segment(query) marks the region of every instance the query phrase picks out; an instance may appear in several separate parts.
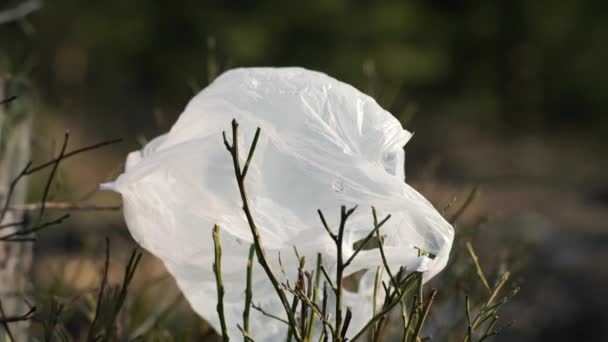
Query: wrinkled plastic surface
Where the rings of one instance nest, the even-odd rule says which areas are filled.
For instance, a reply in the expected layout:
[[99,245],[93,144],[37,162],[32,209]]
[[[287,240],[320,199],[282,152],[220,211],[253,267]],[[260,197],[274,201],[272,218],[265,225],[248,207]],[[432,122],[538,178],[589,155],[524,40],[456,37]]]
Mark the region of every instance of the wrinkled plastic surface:
[[[321,73],[298,68],[246,68],[227,71],[192,99],[169,133],[154,139],[141,151],[131,153],[128,157],[125,172],[116,181],[105,186],[122,194],[126,221],[132,235],[141,245],[163,261],[195,311],[219,330],[219,322],[216,312],[217,295],[212,267],[214,254],[211,230],[214,224],[220,224],[223,253],[223,275],[225,290],[225,307],[229,332],[235,338],[241,336],[236,324],[242,324],[247,256],[252,237],[243,212],[230,155],[223,145],[222,130],[231,139],[231,119],[239,121],[239,144],[242,159],[248,150],[256,127],[261,127],[261,134],[246,181],[250,204],[268,255],[276,273],[284,280],[278,261],[279,253],[287,276],[294,282],[297,266],[293,245],[306,258],[308,268],[313,270],[317,253],[322,253],[324,263],[331,273],[335,272],[335,245],[321,225],[316,209],[321,209],[332,227],[337,229],[341,205],[360,206],[348,222],[345,235],[345,259],[353,252],[353,243],[365,237],[372,228],[371,206],[376,207],[381,218],[390,213],[392,217],[380,230],[385,237],[385,250],[392,268],[424,272],[425,282],[446,265],[453,238],[453,229],[425,198],[404,182],[404,146],[411,136],[391,114],[383,109],[370,97],[350,86]],[[354,310],[348,336],[357,332],[372,315],[372,292],[375,269],[381,262],[377,248],[360,253],[348,269],[348,273],[366,269],[356,292],[346,292],[344,302]],[[265,273],[256,261],[254,268],[253,302],[275,315],[285,317],[282,307]],[[285,338],[286,325],[251,310],[251,334],[256,341],[272,341]],[[434,259],[419,255],[419,249],[434,254]]]

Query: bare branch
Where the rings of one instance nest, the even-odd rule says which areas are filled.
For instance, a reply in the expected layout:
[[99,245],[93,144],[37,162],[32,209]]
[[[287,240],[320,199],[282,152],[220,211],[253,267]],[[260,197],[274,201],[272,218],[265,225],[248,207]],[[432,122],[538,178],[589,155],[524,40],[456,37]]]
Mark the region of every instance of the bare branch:
[[62,223],[66,219],[70,217],[68,213],[56,219],[51,221],[50,221],[28,228],[10,233],[0,237],[0,241],[10,241],[14,239],[12,238],[18,237],[25,236],[39,231],[50,226],[56,225]]
[[17,316],[2,316],[0,319],[0,324],[11,323],[28,320],[31,319],[36,310],[36,306],[34,306],[29,308],[29,309],[25,314]]
[[[64,154],[61,159],[64,160],[81,153],[100,148],[105,146],[117,143],[122,142],[122,138],[117,138],[119,139],[114,139],[105,141],[74,150]],[[34,167],[29,170],[28,174],[30,174],[38,171],[52,165],[57,162],[58,157],[52,160]]]
[[467,249],[476,267],[477,274],[484,286],[488,291],[490,293],[492,293],[492,290],[489,284],[481,266],[477,255],[474,250],[471,242],[467,240],[466,245]]
[[[258,261],[264,270],[272,284],[283,306],[289,321],[289,325],[293,330],[294,337],[298,341],[302,341],[302,333],[299,331],[297,322],[294,314],[291,310],[290,304],[285,293],[282,288],[268,261],[260,234],[250,209],[245,184],[245,178],[240,164],[238,142],[238,122],[234,118],[232,121],[232,145],[228,141],[225,132],[222,132],[223,141],[232,158],[233,166],[242,203],[242,208],[244,212],[251,231]],[[253,143],[247,156],[252,157],[254,152],[250,150],[256,148]],[[256,130],[256,135],[260,134]]]
[[228,342],[230,339],[227,329],[225,316],[224,311],[224,287],[222,278],[221,267],[221,263],[222,251],[219,233],[220,229],[218,225],[214,225],[212,233],[212,236],[214,244],[215,258],[213,265],[213,270],[215,274],[217,291],[218,301],[216,307],[220,322],[221,327],[222,339],[224,342]]
[[[29,161],[19,174],[11,181],[10,185],[5,198],[2,210],[0,212],[0,222],[4,219],[6,214],[9,209],[15,188],[22,178],[44,169],[47,167],[52,166],[56,167],[57,164],[63,160],[81,153],[99,148],[122,141],[122,139],[111,140],[105,141],[81,148],[64,154],[57,158],[34,167],[32,167],[32,161]],[[45,204],[43,203],[40,208],[43,208]]]
[[357,255],[366,245],[371,239],[374,235],[391,217],[389,213],[380,223],[374,222],[374,227],[370,232],[362,241],[358,247],[347,261],[345,262],[344,267],[348,267],[352,262]]
[[284,323],[288,325],[289,325],[289,322],[273,314],[269,313],[266,311],[260,306],[254,303],[252,303],[252,308],[258,311],[264,315],[268,317]]
[[106,244],[105,253],[105,259],[104,263],[103,274],[97,298],[95,313],[93,320],[89,329],[87,341],[93,341],[94,328],[95,328],[100,315],[105,288],[106,288],[109,268],[110,246],[110,242],[108,236],[105,239]]
[[247,276],[246,280],[245,301],[245,305],[243,315],[243,327],[245,342],[252,339],[249,336],[249,325],[250,309],[252,302],[252,275],[253,261],[255,254],[255,248],[252,244],[250,247],[247,265]]
[[257,145],[261,130],[259,126],[256,130],[254,138],[247,157],[246,162],[243,168],[242,173],[242,174],[243,179],[246,175],[249,168],[249,166],[253,157],[254,152]]
[[4,99],[0,101],[0,105],[4,105],[9,103],[13,101],[18,97],[16,96],[9,96],[9,97]]
[[412,342],[414,342],[417,340],[425,321],[427,318],[430,311],[430,309],[434,301],[437,291],[438,290],[433,289],[431,293],[430,297],[425,306],[417,322],[412,339]]
[[450,224],[453,224],[462,216],[477,197],[479,193],[479,186],[477,185],[473,187],[473,188],[465,200],[465,201],[461,207],[454,213],[452,217],[448,220]]
[[333,233],[331,231],[321,210],[317,210],[317,211],[321,221],[324,228],[328,233],[333,240],[335,241],[337,238],[337,236]]
[[40,208],[38,217],[40,220],[43,216],[45,209],[45,205],[50,189],[51,185],[60,162],[63,158],[69,139],[69,133],[67,130],[64,136],[64,141],[58,157],[56,158],[56,162],[54,163],[50,173],[47,179],[43,193],[41,201],[42,205]]

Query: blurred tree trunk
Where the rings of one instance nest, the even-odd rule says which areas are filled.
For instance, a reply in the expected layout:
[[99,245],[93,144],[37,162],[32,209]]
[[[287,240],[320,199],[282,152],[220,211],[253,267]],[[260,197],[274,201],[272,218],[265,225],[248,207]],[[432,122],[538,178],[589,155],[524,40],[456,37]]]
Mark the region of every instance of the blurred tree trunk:
[[[32,112],[34,108],[34,100],[31,89],[27,82],[19,79],[13,79],[0,75],[0,100],[12,96],[19,96],[15,100],[0,107],[0,203],[4,204],[10,183],[21,171],[30,159],[30,147],[32,116]],[[1,308],[5,316],[18,316],[27,312],[28,307],[24,301],[24,294],[29,283],[28,278],[32,260],[32,242],[4,242],[0,241],[0,298]],[[29,322],[10,323],[10,330],[15,341],[26,341]],[[24,203],[26,196],[26,189],[27,177],[23,177],[16,187],[11,199],[11,203]],[[24,220],[23,212],[8,211],[0,225]],[[23,227],[16,226],[2,229],[0,235],[5,235]],[[8,341],[5,329],[0,327],[0,341]]]

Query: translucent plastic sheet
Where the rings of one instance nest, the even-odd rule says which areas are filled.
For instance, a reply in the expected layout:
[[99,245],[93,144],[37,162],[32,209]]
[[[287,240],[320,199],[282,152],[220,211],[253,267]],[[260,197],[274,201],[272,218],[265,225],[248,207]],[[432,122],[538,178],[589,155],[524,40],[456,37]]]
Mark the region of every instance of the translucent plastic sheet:
[[[239,122],[239,146],[243,159],[251,143],[256,127],[261,127],[261,134],[246,180],[250,205],[271,262],[283,281],[277,256],[280,252],[287,277],[294,281],[297,269],[294,245],[312,268],[317,254],[322,252],[324,263],[331,273],[335,272],[335,245],[323,228],[317,214],[317,208],[323,211],[331,227],[338,227],[341,205],[359,207],[348,222],[345,234],[345,259],[352,255],[354,243],[364,238],[373,227],[370,207],[374,206],[382,217],[389,213],[393,216],[381,229],[389,263],[395,270],[404,265],[408,271],[422,271],[426,282],[446,265],[453,238],[453,229],[426,199],[404,182],[404,146],[411,136],[391,114],[383,109],[370,97],[350,86],[321,73],[298,68],[245,68],[227,71],[192,99],[169,133],[154,139],[142,150],[128,155],[125,173],[114,182],[103,186],[123,194],[125,220],[133,237],[144,247],[163,261],[195,311],[219,330],[219,322],[216,312],[217,294],[212,266],[214,257],[211,231],[214,224],[221,226],[226,316],[231,337],[241,337],[237,324],[242,324],[247,256],[252,237],[244,215],[230,155],[223,145],[222,130],[230,137],[232,118]],[[353,307],[350,333],[357,332],[372,315],[372,292],[374,273],[381,261],[377,248],[360,253],[348,269],[349,273],[367,269],[356,291],[345,293],[345,305]],[[253,284],[253,302],[275,315],[285,317],[282,307],[263,269],[255,262]],[[286,336],[286,325],[251,310],[251,336],[258,341],[273,341]],[[420,249],[435,257],[419,256]]]

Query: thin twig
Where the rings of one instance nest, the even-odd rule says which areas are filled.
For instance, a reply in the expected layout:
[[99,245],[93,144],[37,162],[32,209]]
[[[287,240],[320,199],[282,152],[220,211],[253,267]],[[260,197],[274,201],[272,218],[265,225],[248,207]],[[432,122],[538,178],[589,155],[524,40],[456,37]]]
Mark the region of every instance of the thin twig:
[[[64,154],[61,158],[64,160],[81,153],[100,148],[109,145],[117,143],[122,142],[122,138],[117,138],[119,139],[114,139],[100,142],[92,145],[86,146]],[[56,163],[58,158],[33,167],[29,170],[29,174],[39,171],[43,169]]]
[[93,335],[95,327],[100,315],[102,303],[103,298],[105,289],[107,285],[107,280],[109,268],[110,246],[110,242],[108,237],[105,238],[106,245],[105,254],[105,258],[101,282],[97,298],[95,314],[89,330],[87,341],[94,341]]
[[13,227],[19,226],[23,226],[26,222],[25,220],[20,220],[22,221],[13,222],[0,225],[0,229],[8,228]]
[[106,342],[112,338],[112,328],[115,327],[115,323],[127,297],[129,286],[133,278],[138,265],[142,257],[142,254],[137,248],[132,251],[124,271],[122,284],[114,300],[110,318],[105,323],[105,334],[100,340]]
[[26,165],[14,179],[10,182],[9,188],[5,196],[3,208],[0,212],[0,223],[4,220],[6,214],[15,189],[17,185],[21,179],[29,174],[31,165],[32,165],[32,161],[29,161]]
[[242,177],[245,178],[251,162],[256,147],[258,142],[259,136],[261,131],[260,127],[257,127],[248,155],[242,171]]
[[340,337],[342,341],[346,341],[346,334],[352,318],[352,312],[350,307],[347,307],[347,308],[344,320],[343,326]]
[[15,100],[16,98],[17,100],[17,96],[10,96],[6,98],[1,100],[0,103],[0,105],[4,105],[9,103]]
[[328,284],[335,293],[337,290],[337,289],[327,270],[325,269],[324,265],[321,265],[321,271]]
[[477,255],[474,250],[472,245],[470,241],[466,241],[466,247],[468,251],[472,258],[476,268],[477,274],[484,286],[488,291],[488,292],[492,293],[492,290],[489,284],[481,266]]
[[407,324],[404,331],[403,342],[407,342],[409,339],[410,331],[413,330],[412,325],[414,321],[415,316],[417,313],[417,307],[418,297],[414,294],[413,298]]
[[323,226],[330,236],[334,241],[337,239],[337,236],[333,233],[331,231],[323,214],[321,210],[319,209],[317,212],[319,216]]
[[417,340],[425,321],[427,318],[430,311],[430,309],[434,301],[437,291],[438,290],[433,289],[431,293],[430,297],[425,306],[423,311],[422,312],[420,317],[417,322],[412,338],[412,342],[414,342]]
[[489,337],[492,336],[493,330],[500,316],[494,315],[491,322],[488,325],[484,334],[480,339],[480,342]]
[[510,272],[506,271],[502,276],[487,302],[487,306],[491,305],[495,299],[498,295],[500,291],[504,286],[510,277]]
[[472,338],[473,330],[473,326],[471,318],[470,305],[470,299],[468,295],[465,298],[465,315],[467,323],[467,334],[465,335],[464,342],[469,342]]
[[[314,322],[314,316],[315,316],[313,310],[308,310],[308,308],[303,305],[301,309],[301,314],[305,317],[302,321],[302,330],[305,334],[304,335],[304,341],[307,342],[311,339],[308,338],[308,333],[310,330],[310,326],[312,326]],[[306,279],[306,294],[309,299],[310,297],[312,301],[316,303],[316,299],[313,298],[314,286],[313,282],[314,270],[312,273],[308,271],[304,271],[304,275]],[[309,315],[312,317],[310,319]]]
[[[378,309],[377,304],[378,294],[380,286],[380,284],[382,280],[383,266],[378,266],[376,270],[374,282],[373,294],[372,301],[372,314],[374,317],[377,313]],[[372,328],[372,336],[375,335],[375,332],[378,327],[376,323]]]
[[[291,304],[291,313],[295,316],[298,304],[299,304],[299,299],[297,296],[293,296]],[[298,327],[294,327],[290,325],[288,329],[286,341],[290,342],[293,336],[294,330]],[[299,286],[299,278],[296,282],[296,288],[300,287]],[[286,286],[289,286],[289,280],[287,280]]]
[[452,207],[455,203],[457,199],[454,195],[442,210],[441,212],[444,217],[447,213]]
[[28,228],[10,233],[0,237],[0,241],[9,241],[15,238],[15,237],[19,237],[34,233],[39,231],[50,226],[56,225],[62,223],[66,219],[70,217],[68,213],[56,219],[51,221],[50,221]]
[[505,325],[482,336],[479,342],[482,342],[491,337],[499,334],[506,329],[507,329],[514,325],[515,323],[515,321],[511,321]]
[[65,305],[60,303],[54,298],[51,298],[51,304],[49,310],[48,320],[43,321],[44,339],[45,342],[51,342],[55,340],[56,330],[59,320],[59,318],[65,307]]
[[36,307],[35,306],[31,307],[30,307],[28,311],[24,314],[17,316],[4,316],[0,318],[0,322],[1,324],[8,323],[12,323],[21,321],[25,321],[31,319],[33,315],[36,311]]
[[[312,301],[317,304],[318,297],[319,287],[321,275],[322,271],[321,272],[322,266],[322,257],[321,253],[317,253],[317,264],[315,273],[315,277],[313,287]],[[306,340],[309,341],[313,338],[312,337],[316,320],[315,319],[315,310],[310,310],[310,316],[307,334],[306,335]]]
[[[379,249],[382,261],[385,268],[393,286],[399,297],[401,297],[401,294],[398,283],[391,270],[388,263],[384,250],[383,244],[383,240],[378,230],[375,231],[378,241]],[[376,210],[373,206],[372,209],[372,213],[374,226],[378,226],[378,220]]]
[[250,336],[249,332],[244,329],[240,324],[237,324],[237,328],[240,330],[243,335],[245,341],[254,342],[253,338]]
[[[232,158],[234,171],[242,202],[242,207],[248,222],[252,235],[258,261],[264,270],[272,284],[280,299],[288,318],[289,324],[294,330],[294,336],[298,342],[302,340],[302,334],[297,327],[297,323],[295,316],[291,310],[289,302],[277,278],[271,268],[266,256],[265,251],[260,234],[250,209],[245,185],[245,178],[240,165],[238,142],[238,123],[234,118],[232,121],[232,145],[228,142],[225,132],[222,132],[224,143]],[[248,156],[249,163],[252,160],[255,146],[251,146]],[[256,142],[260,133],[260,129],[257,129],[254,140]]]
[[13,336],[9,326],[8,323],[9,322],[4,321],[5,315],[5,314],[2,303],[0,300],[0,318],[3,326],[6,332],[10,342],[13,342],[14,340],[14,336]]
[[400,303],[401,307],[402,308],[401,313],[403,324],[403,333],[404,331],[403,338],[403,342],[407,342],[407,334],[409,323],[409,318],[406,304],[405,299],[402,299]]
[[[328,298],[327,289],[327,281],[324,281],[323,286],[323,294],[321,310],[320,318],[325,320],[327,313],[327,302]],[[323,341],[327,341],[328,337],[327,332],[327,327],[324,323],[322,333]]]
[[258,311],[262,314],[270,318],[274,319],[283,323],[287,325],[289,325],[289,323],[287,320],[283,319],[276,315],[270,313],[264,310],[261,306],[254,303],[252,303],[252,308]]
[[387,316],[383,316],[378,320],[377,324],[376,322],[377,327],[373,333],[372,336],[372,341],[375,342],[380,342],[384,327],[386,324]]
[[374,227],[369,233],[362,241],[361,243],[351,256],[344,264],[345,268],[349,266],[358,254],[366,245],[371,239],[374,235],[391,217],[390,213],[379,223],[374,223]]
[[59,155],[55,160],[57,161],[53,165],[50,173],[47,179],[44,189],[41,201],[42,204],[39,211],[38,220],[42,219],[45,209],[45,204],[47,200],[51,185],[59,165],[62,160],[69,141],[69,133],[67,130],[64,136],[64,140]]
[[346,223],[350,215],[356,210],[356,206],[347,211],[345,206],[341,206],[341,215],[339,228],[336,240],[335,238],[337,254],[337,261],[336,284],[337,292],[335,306],[335,318],[336,322],[335,327],[337,342],[342,341],[342,314],[343,286],[343,274],[346,267],[343,260],[343,240]]
[[250,247],[247,265],[247,272],[245,296],[245,306],[243,314],[243,322],[244,336],[245,342],[252,340],[249,336],[249,323],[250,309],[252,301],[252,272],[253,260],[255,253],[255,248],[252,244]]
[[215,225],[213,228],[212,235],[214,243],[215,259],[213,266],[213,270],[215,274],[218,298],[217,306],[216,307],[219,317],[221,328],[223,342],[227,342],[230,340],[226,325],[224,310],[223,300],[224,296],[224,288],[222,279],[221,266],[221,260],[222,252],[220,239],[219,234],[219,226]]
[[349,340],[353,342],[360,338],[380,319],[387,314],[398,304],[399,304],[404,295],[409,292],[413,286],[413,280],[422,275],[419,273],[412,273],[407,276],[403,283],[403,287],[400,292],[400,293],[396,299],[387,303],[380,312],[370,319],[359,331],[355,336]]
[[317,210],[323,226],[334,242],[336,246],[336,257],[337,261],[336,268],[336,272],[335,287],[332,286],[336,295],[335,308],[335,329],[336,333],[335,335],[336,341],[341,341],[343,320],[342,313],[343,275],[344,271],[347,266],[343,259],[343,238],[347,220],[353,214],[357,207],[356,206],[347,210],[345,206],[342,204],[341,209],[340,221],[338,230],[338,234],[333,234],[330,229],[324,216],[321,210]]
[[[42,170],[50,166],[55,166],[61,161],[76,155],[122,141],[122,139],[114,139],[112,140],[104,141],[92,145],[86,146],[64,154],[47,162],[41,164],[35,167],[32,167],[32,161],[29,161],[16,177],[10,182],[9,188],[5,197],[3,206],[0,212],[0,222],[2,222],[6,214],[9,210],[14,191],[21,179],[32,174]],[[43,200],[43,204],[38,209],[43,208],[45,204]]]
[[[310,298],[309,293],[310,287],[306,288],[305,275],[305,257],[301,257],[298,269],[298,277],[296,285],[296,288],[304,294],[308,298]],[[307,320],[308,316],[307,307],[303,302],[300,306],[300,329],[303,333],[307,331]],[[296,247],[294,245],[294,250],[299,257],[299,254]],[[294,307],[294,314],[296,312]]]
[[285,285],[285,289],[296,297],[310,308],[315,311],[320,318],[320,320],[331,332],[334,337],[338,337],[337,329],[333,327],[327,318],[323,313],[323,308],[319,308],[317,304],[312,302],[305,294],[297,290]]
[[449,224],[454,224],[468,208],[473,202],[475,200],[479,193],[479,186],[475,185],[465,200],[463,204],[454,214],[449,220]]
[[[515,288],[509,295],[503,298],[497,303],[493,304],[496,298],[501,290],[507,282],[510,276],[510,272],[507,271],[503,274],[486,302],[481,307],[474,319],[471,319],[469,297],[465,297],[465,313],[468,325],[468,328],[463,341],[468,342],[472,341],[474,331],[490,319],[495,320],[499,309],[518,293],[519,288]],[[486,338],[493,336],[490,332],[496,322],[492,321],[486,331],[485,336],[489,334]],[[502,328],[508,328],[506,326]]]

